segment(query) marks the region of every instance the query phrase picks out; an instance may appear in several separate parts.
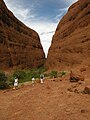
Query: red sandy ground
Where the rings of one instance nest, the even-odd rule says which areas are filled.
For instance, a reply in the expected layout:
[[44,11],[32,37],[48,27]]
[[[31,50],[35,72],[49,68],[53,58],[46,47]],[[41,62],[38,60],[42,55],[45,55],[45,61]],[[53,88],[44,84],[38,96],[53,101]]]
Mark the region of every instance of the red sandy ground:
[[78,83],[72,83],[68,81],[70,80],[64,79],[61,81],[60,82],[61,78],[56,78],[58,79],[45,80],[44,84],[36,83],[35,86],[30,85],[32,84],[25,85],[19,89],[18,90],[14,90],[10,89],[11,90],[0,91],[0,120],[90,120],[90,95],[88,94],[83,94],[82,91],[87,83],[88,85],[89,83],[89,79],[84,79],[86,80]]

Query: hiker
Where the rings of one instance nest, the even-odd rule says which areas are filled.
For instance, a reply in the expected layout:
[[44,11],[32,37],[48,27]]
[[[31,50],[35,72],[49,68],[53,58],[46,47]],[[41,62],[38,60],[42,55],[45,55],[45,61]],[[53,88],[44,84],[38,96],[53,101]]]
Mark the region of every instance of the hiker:
[[32,79],[32,83],[34,87],[35,80],[34,76]]
[[44,83],[44,75],[42,73],[40,76],[41,83]]
[[15,77],[14,84],[14,88],[12,89],[16,89],[18,86],[18,79],[19,78]]

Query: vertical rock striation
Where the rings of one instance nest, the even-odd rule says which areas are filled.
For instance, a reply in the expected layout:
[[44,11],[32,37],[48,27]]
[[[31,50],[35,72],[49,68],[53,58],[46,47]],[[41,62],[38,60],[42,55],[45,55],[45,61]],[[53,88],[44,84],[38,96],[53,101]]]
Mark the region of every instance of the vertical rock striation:
[[45,62],[45,67],[49,69],[59,69],[76,68],[80,66],[85,66],[90,67],[90,0],[78,0],[78,2],[74,3],[68,10],[67,14],[62,18],[58,25],[55,33],[52,39],[52,43],[50,48],[49,51],[46,63]]
[[17,68],[30,68],[39,67],[43,65],[45,61],[45,55],[41,44],[40,41],[39,35],[33,30],[29,28],[26,26],[15,17],[12,12],[8,10],[3,0],[0,0],[0,69],[6,69],[14,67]]

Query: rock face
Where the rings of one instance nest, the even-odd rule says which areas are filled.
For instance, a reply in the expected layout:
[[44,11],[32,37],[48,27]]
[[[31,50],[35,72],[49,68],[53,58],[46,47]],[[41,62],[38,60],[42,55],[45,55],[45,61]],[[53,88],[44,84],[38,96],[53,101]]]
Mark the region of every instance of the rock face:
[[35,31],[31,29],[26,26],[15,17],[12,12],[9,11],[6,6],[3,0],[0,0],[0,69],[12,68],[13,67],[27,68],[27,67],[31,68],[35,67],[39,67],[43,65],[45,61],[45,54],[44,54],[42,46],[40,42],[39,36]]
[[53,37],[51,47],[50,47],[47,59],[45,66],[46,68],[51,69],[51,68],[55,69],[60,69],[75,68],[79,66],[85,66],[90,67],[90,0],[79,0],[79,1],[73,4],[68,10],[67,14],[63,17],[58,25],[55,33]]

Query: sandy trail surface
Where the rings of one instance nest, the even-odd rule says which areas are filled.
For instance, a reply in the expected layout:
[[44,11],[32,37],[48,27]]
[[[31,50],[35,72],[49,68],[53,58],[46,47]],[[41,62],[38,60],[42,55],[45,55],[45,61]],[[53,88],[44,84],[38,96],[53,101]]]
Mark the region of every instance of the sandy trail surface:
[[31,84],[27,84],[20,88],[21,89],[15,90],[10,89],[8,90],[0,91],[0,120],[90,120],[90,95],[88,94],[83,94],[82,92],[85,86],[85,85],[89,83],[88,79],[85,80],[87,81],[83,81],[78,83],[74,82],[75,83],[68,82],[70,81],[66,79],[62,80],[61,78],[57,78],[55,79],[51,79],[45,80],[44,84],[36,83],[33,87]]

